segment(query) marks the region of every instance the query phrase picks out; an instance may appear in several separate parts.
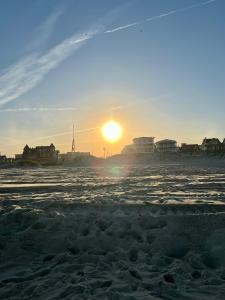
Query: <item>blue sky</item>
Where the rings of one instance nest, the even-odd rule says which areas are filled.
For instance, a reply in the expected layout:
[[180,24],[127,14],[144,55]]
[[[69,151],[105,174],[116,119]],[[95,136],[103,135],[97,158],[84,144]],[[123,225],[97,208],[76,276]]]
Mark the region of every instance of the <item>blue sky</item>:
[[225,41],[224,37],[225,19],[225,0],[208,1],[186,0],[117,0],[111,1],[99,0],[65,1],[41,0],[32,1],[26,0],[0,1],[0,38],[1,42],[0,63],[0,152],[10,155],[21,151],[26,142],[31,145],[55,143],[62,152],[70,150],[72,124],[76,123],[77,130],[76,137],[78,149],[90,151],[95,154],[100,155],[105,144],[101,137],[99,127],[112,116],[123,125],[124,131],[123,139],[116,145],[112,146],[111,152],[117,152],[135,136],[145,135],[154,136],[158,139],[165,138],[174,138],[179,142],[201,142],[202,138],[214,136],[225,137],[225,121],[224,117],[225,103],[224,79],[225,75]]

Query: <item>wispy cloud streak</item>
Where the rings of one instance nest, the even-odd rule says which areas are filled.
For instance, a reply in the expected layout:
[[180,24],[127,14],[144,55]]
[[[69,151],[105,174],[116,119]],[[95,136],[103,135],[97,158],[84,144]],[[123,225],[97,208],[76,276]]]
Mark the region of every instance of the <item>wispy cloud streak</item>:
[[32,54],[20,60],[20,61],[6,69],[0,77],[0,105],[7,103],[17,98],[30,90],[36,86],[43,78],[48,72],[56,67],[70,55],[81,46],[90,39],[94,37],[98,32],[98,30],[91,30],[85,33],[72,36],[48,51],[48,52],[42,55]]
[[[39,141],[42,142],[42,141],[56,138],[66,136],[72,136],[73,132],[72,129],[71,131],[67,131],[59,133],[56,133],[51,135],[47,135],[29,140],[30,142],[30,144],[32,144]],[[1,136],[1,139],[5,140],[9,144],[15,146],[19,146],[23,145],[24,142],[21,141],[21,137],[20,139],[16,139],[11,137],[7,137]],[[94,132],[100,128],[98,127],[92,127],[90,128],[85,128],[78,130],[75,131],[75,134],[82,134],[80,135],[90,132]],[[60,144],[56,144],[59,146],[60,146]]]
[[217,0],[211,0],[207,1],[196,4],[179,9],[175,10],[172,10],[166,13],[155,16],[136,22],[128,24],[113,28],[114,29],[107,30],[104,32],[105,34],[112,33],[123,30],[128,29],[132,27],[135,27],[139,25],[159,19],[167,17],[171,15],[186,11],[196,8],[205,6],[210,4],[216,1]]
[[142,23],[140,22],[136,22],[132,23],[121,26],[108,30],[107,30],[103,33],[112,33],[122,30],[127,29],[131,27],[134,27]]
[[167,13],[163,14],[148,18],[144,20],[136,22],[121,26],[114,28],[110,30],[107,30],[103,33],[113,33],[118,31],[127,29],[131,27],[135,27],[139,25],[143,24],[147,22],[153,21],[157,19],[163,18],[172,14],[176,13],[178,11],[173,11],[175,10],[171,11]]
[[[52,138],[64,136],[68,135],[72,135],[73,131],[68,131],[64,132],[58,133],[51,135],[39,137],[33,140],[34,141],[47,139]],[[77,134],[80,133],[78,134],[84,133],[91,132],[96,130],[100,128],[98,127],[91,127],[93,128],[88,128],[77,130],[75,130],[76,135]]]
[[24,107],[22,108],[12,108],[0,109],[0,113],[6,113],[23,112],[42,112],[61,111],[75,111],[78,109],[74,107],[64,107],[60,108],[42,107],[34,107],[32,108],[28,107]]
[[[56,67],[75,51],[83,45],[89,40],[93,39],[97,34],[102,33],[108,34],[120,31],[162,18],[185,11],[211,4],[217,0],[210,0],[203,2],[194,5],[179,9],[170,11],[166,13],[151,17],[141,21],[128,24],[114,28],[105,31],[103,26],[96,28],[80,34],[76,34],[65,40],[43,54],[39,54],[35,53],[27,56],[5,70],[0,75],[0,106],[16,99],[32,89],[44,78],[46,74]],[[51,22],[53,23],[58,16],[55,16],[55,19]]]
[[49,39],[53,32],[55,27],[56,23],[61,16],[63,12],[63,10],[61,9],[57,9],[53,11],[43,23],[39,26],[37,28],[34,33],[35,38],[34,38],[32,42],[28,45],[27,50],[31,50],[36,49],[36,48],[41,46]]

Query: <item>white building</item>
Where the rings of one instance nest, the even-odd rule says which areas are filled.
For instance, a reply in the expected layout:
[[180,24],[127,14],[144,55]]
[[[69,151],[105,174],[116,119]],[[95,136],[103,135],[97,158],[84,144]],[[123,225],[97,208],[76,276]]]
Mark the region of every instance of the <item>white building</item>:
[[155,150],[154,137],[140,137],[138,138],[134,138],[133,140],[133,144],[125,146],[123,150],[122,149],[122,154],[144,154],[153,153]]
[[169,153],[177,152],[177,142],[175,140],[166,139],[156,142],[156,148],[158,152]]

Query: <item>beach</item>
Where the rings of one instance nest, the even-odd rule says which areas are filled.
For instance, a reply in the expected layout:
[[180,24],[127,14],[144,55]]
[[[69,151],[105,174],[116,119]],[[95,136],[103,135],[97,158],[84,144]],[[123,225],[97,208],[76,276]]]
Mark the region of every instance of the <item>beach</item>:
[[0,199],[1,203],[0,218],[0,299],[153,299],[223,299],[225,290],[225,218],[224,193],[225,169],[221,167],[187,166],[172,163],[164,165],[152,165],[143,167],[125,166],[116,166],[107,168],[43,168],[9,169],[1,170]]

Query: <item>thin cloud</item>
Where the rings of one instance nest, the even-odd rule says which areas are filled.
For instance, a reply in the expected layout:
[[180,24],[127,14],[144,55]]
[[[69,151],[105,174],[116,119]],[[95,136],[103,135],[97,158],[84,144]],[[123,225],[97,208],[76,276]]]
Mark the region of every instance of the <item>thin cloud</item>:
[[132,23],[125,25],[121,26],[108,30],[107,30],[103,33],[112,33],[122,30],[132,27],[139,25],[141,22],[134,22],[136,23]]
[[167,16],[171,15],[177,12],[178,11],[172,10],[174,11],[170,11],[167,13],[162,14],[155,16],[151,17],[141,21],[132,23],[118,27],[114,28],[110,30],[107,30],[103,33],[113,33],[118,31],[127,29],[131,27],[135,27],[144,23],[156,20],[157,19],[163,18]]
[[49,39],[53,32],[56,24],[58,20],[61,16],[63,12],[63,10],[57,8],[57,9],[53,11],[41,25],[37,27],[37,28],[34,33],[35,38],[34,39],[28,46],[27,49],[28,50],[30,51],[37,48],[41,46]]
[[[51,135],[39,137],[31,141],[33,141],[42,140],[52,138],[64,136],[68,135],[72,135],[73,131],[71,131],[73,130],[69,131],[58,133]],[[82,133],[91,132],[96,130],[100,128],[98,127],[91,127],[93,128],[88,128],[77,130],[75,130],[76,135],[78,132],[79,134]]]
[[217,1],[218,0],[209,0],[204,2],[203,2],[192,5],[188,7],[179,9],[180,12],[188,10],[195,8],[202,7]]
[[216,1],[217,0],[211,0],[176,10],[169,11],[167,13],[152,17],[146,19],[138,22],[128,24],[108,30],[104,31],[104,26],[95,28],[83,33],[76,34],[65,40],[43,54],[34,53],[20,60],[16,63],[5,70],[0,76],[0,106],[16,99],[32,89],[43,79],[48,72],[55,68],[89,40],[93,39],[96,35],[102,32],[108,34],[127,29],[148,22],[181,12],[208,5]]
[[[72,129],[71,131],[67,131],[53,134],[51,135],[47,135],[40,137],[35,138],[31,140],[30,139],[30,144],[40,141],[42,141],[52,139],[59,137],[66,136],[72,136],[73,132]],[[10,138],[8,137],[1,136],[1,139],[3,139],[12,145],[13,143],[13,146],[20,146],[24,143],[20,141],[22,140],[20,139],[13,139],[11,136]],[[81,134],[89,132],[93,132],[99,129],[99,127],[92,127],[90,128],[86,128],[78,130],[75,130],[75,134]]]
[[99,30],[91,30],[82,34],[77,34],[65,40],[51,49],[43,55],[32,54],[22,59],[18,62],[11,66],[0,75],[0,105],[2,105],[12,101],[19,97],[33,88],[40,82],[47,73],[56,67],[70,55],[86,42],[97,34]]
[[61,111],[74,111],[78,110],[78,108],[72,107],[53,108],[47,107],[36,107],[32,108],[28,107],[24,107],[22,108],[12,108],[0,109],[0,113],[6,113],[23,112],[42,112]]
[[208,1],[207,1],[196,4],[179,9],[175,10],[172,10],[166,13],[151,17],[140,21],[128,24],[113,28],[114,29],[107,30],[104,32],[105,34],[112,33],[119,31],[128,29],[132,27],[135,27],[139,25],[159,19],[167,17],[171,15],[186,11],[196,8],[206,6],[218,0],[210,0]]

